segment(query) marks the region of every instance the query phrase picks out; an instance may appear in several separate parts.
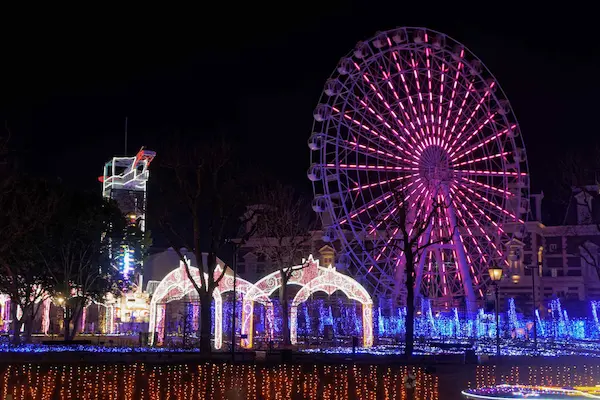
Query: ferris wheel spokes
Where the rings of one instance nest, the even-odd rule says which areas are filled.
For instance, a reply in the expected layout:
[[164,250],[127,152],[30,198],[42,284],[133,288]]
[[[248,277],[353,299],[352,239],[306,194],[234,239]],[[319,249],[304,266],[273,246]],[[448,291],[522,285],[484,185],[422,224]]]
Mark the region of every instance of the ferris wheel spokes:
[[[341,241],[343,250],[352,260],[349,271],[369,284],[375,296],[385,297],[402,290],[404,256],[396,241],[399,233],[397,213],[407,211],[411,217],[427,214],[433,203],[444,203],[442,209],[421,233],[420,243],[434,242],[417,262],[418,292],[450,300],[444,304],[456,304],[457,299],[465,298],[469,304],[482,297],[488,283],[486,270],[489,263],[503,260],[503,245],[516,233],[505,228],[506,224],[523,224],[522,205],[527,202],[528,186],[524,149],[510,106],[497,82],[481,62],[463,45],[440,33],[422,28],[400,28],[378,34],[375,38],[361,43],[341,61],[331,78],[327,80],[321,102],[315,111],[314,133],[309,145],[313,162],[309,175],[316,193],[322,194],[315,209],[322,214],[328,230]],[[394,201],[400,192],[405,202]]]

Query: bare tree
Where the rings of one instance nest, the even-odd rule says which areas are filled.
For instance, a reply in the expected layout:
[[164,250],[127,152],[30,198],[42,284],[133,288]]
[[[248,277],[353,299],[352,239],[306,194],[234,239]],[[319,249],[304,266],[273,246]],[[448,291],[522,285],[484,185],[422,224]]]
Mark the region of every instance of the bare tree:
[[301,262],[311,241],[311,231],[314,227],[314,223],[311,217],[313,214],[308,201],[296,193],[292,187],[283,186],[280,182],[274,185],[263,189],[260,195],[261,213],[257,220],[257,231],[252,244],[257,253],[269,259],[279,271],[281,276],[281,286],[279,292],[279,297],[282,314],[283,337],[285,345],[291,345],[290,329],[289,324],[288,283],[294,273],[304,267]]
[[600,147],[596,147],[578,152],[567,152],[560,164],[561,177],[560,186],[562,196],[566,201],[567,210],[563,223],[566,227],[564,232],[576,240],[575,246],[580,250],[580,255],[588,265],[592,266],[600,277],[600,264],[597,249],[600,243],[593,243],[589,240],[590,232],[583,236],[576,226],[570,225],[568,220],[569,208],[574,206],[577,219],[576,225],[586,225],[594,228],[591,235],[600,235],[600,195],[599,191],[600,167]]
[[[183,264],[188,278],[199,296],[200,304],[200,348],[202,352],[210,353],[211,349],[210,339],[212,322],[211,311],[212,295],[225,273],[225,268],[216,277],[217,256],[239,232],[241,226],[255,219],[253,214],[242,217],[248,200],[247,189],[250,179],[239,167],[235,161],[232,147],[222,139],[216,141],[200,143],[184,143],[174,139],[163,160],[160,160],[163,174],[159,177],[164,204],[159,220],[160,227]],[[194,278],[188,261],[181,249],[184,246],[194,253],[200,276],[199,282]],[[242,236],[242,244],[253,233],[251,229]]]
[[[23,176],[7,168],[2,175],[0,186],[0,292],[7,294],[11,302],[11,312],[13,339],[13,344],[19,344],[21,340],[20,334],[22,325],[25,323],[26,341],[30,336],[33,320],[36,315],[48,285],[48,277],[42,265],[31,250],[34,243],[39,240],[43,240],[41,233],[44,226],[54,215],[58,202],[54,191],[48,182]],[[19,318],[18,309],[22,310]]]
[[[386,238],[386,250],[404,258],[404,265],[407,313],[406,322],[405,356],[411,357],[414,349],[415,289],[417,293],[421,288],[416,288],[416,268],[429,247],[438,244],[449,243],[455,231],[445,232],[443,236],[431,234],[431,228],[434,221],[439,217],[443,216],[450,204],[450,199],[443,200],[439,198],[429,199],[419,199],[409,198],[402,192],[396,192],[393,198],[395,212],[385,220],[386,229],[383,233]],[[376,226],[383,225],[383,221],[375,221]]]

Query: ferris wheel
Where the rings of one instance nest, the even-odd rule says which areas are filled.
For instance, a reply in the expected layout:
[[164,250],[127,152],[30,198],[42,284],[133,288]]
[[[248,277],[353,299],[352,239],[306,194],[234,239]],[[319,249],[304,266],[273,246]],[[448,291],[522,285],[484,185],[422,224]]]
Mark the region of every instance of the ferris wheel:
[[518,124],[508,101],[496,80],[482,62],[463,45],[441,33],[423,28],[406,27],[383,32],[368,40],[357,44],[354,50],[341,60],[326,84],[320,102],[315,110],[313,132],[308,143],[311,153],[311,165],[308,172],[314,191],[313,209],[321,216],[324,241],[340,241],[342,251],[338,260],[377,297],[402,297],[405,256],[399,247],[390,244],[399,237],[393,223],[401,212],[416,218],[430,212],[436,204],[444,204],[443,210],[428,220],[419,243],[434,243],[424,249],[415,265],[417,294],[455,304],[459,301],[474,302],[483,297],[489,282],[487,271],[491,264],[508,264],[507,246],[522,237],[529,204],[529,184],[525,151]]

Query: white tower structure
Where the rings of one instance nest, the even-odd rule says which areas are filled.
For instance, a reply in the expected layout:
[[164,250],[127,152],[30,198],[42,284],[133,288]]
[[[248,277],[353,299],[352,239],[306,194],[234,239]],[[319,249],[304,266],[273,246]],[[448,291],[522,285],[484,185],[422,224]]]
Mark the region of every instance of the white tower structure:
[[[143,232],[145,230],[146,210],[146,204],[147,200],[146,191],[149,174],[148,168],[156,153],[142,147],[138,153],[132,157],[114,157],[105,164],[103,175],[99,179],[102,183],[103,197],[115,200],[123,212],[131,223],[137,223]],[[128,275],[131,271],[133,251],[129,249],[123,249],[124,253],[122,258],[122,262],[120,267],[123,274]]]

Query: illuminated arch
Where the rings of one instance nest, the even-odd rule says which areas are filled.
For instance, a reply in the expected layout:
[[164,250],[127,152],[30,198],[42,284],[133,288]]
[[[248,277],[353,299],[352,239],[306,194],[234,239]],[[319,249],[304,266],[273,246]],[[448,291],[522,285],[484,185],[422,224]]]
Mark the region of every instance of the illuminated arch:
[[338,290],[342,291],[349,299],[361,302],[362,308],[363,336],[363,347],[371,347],[373,344],[373,322],[372,309],[373,303],[371,297],[361,284],[350,277],[340,273],[333,267],[324,267],[318,266],[318,275],[303,286],[293,299],[290,312],[291,340],[292,344],[296,344],[297,340],[297,306],[306,301],[313,292],[322,291],[330,295]]
[[[185,270],[185,265],[180,260],[180,266],[169,273],[158,285],[152,297],[150,305],[150,319],[149,323],[150,341],[151,345],[161,345],[164,337],[164,327],[166,307],[166,302],[175,301],[180,299],[191,293],[195,294],[197,293],[191,280],[189,279]],[[222,335],[223,315],[222,294],[234,289],[233,275],[226,274],[220,281],[218,286],[213,292],[213,297],[215,304],[215,321],[214,346],[216,350],[222,348]],[[235,284],[236,290],[245,295],[251,291],[256,292],[252,283],[238,277]],[[199,269],[191,265],[190,260],[186,258],[194,282],[201,283]],[[222,274],[224,262],[217,258],[217,266],[214,272],[215,280]],[[155,343],[155,330],[158,334],[157,343]],[[197,320],[192,322],[197,328]]]
[[[272,303],[269,296],[282,286],[282,281],[281,272],[277,270],[260,279],[248,293],[244,298],[242,312],[242,337],[241,346],[247,348],[251,348],[253,344],[253,309],[255,300],[263,304],[267,307],[267,315],[268,335],[273,338],[274,314]],[[293,271],[292,274],[287,284],[304,286],[318,275],[318,260],[314,260],[311,254],[307,260],[303,260],[303,264],[292,267]]]
[[[290,312],[291,338],[294,344],[297,340],[297,305],[305,301],[313,293],[317,291],[323,291],[330,294],[340,289],[348,298],[358,301],[362,304],[363,314],[363,342],[365,347],[370,347],[373,343],[372,308],[373,302],[367,291],[355,280],[336,271],[335,268],[319,266],[319,261],[310,256],[300,265],[292,267],[293,273],[287,284],[303,286],[294,298]],[[281,271],[276,271],[260,279],[248,293],[243,301],[242,333],[247,338],[242,340],[242,347],[251,348],[253,344],[252,336],[253,330],[253,305],[255,300],[267,305],[267,319],[270,324],[270,335],[272,336],[273,307],[269,298],[282,284]]]

